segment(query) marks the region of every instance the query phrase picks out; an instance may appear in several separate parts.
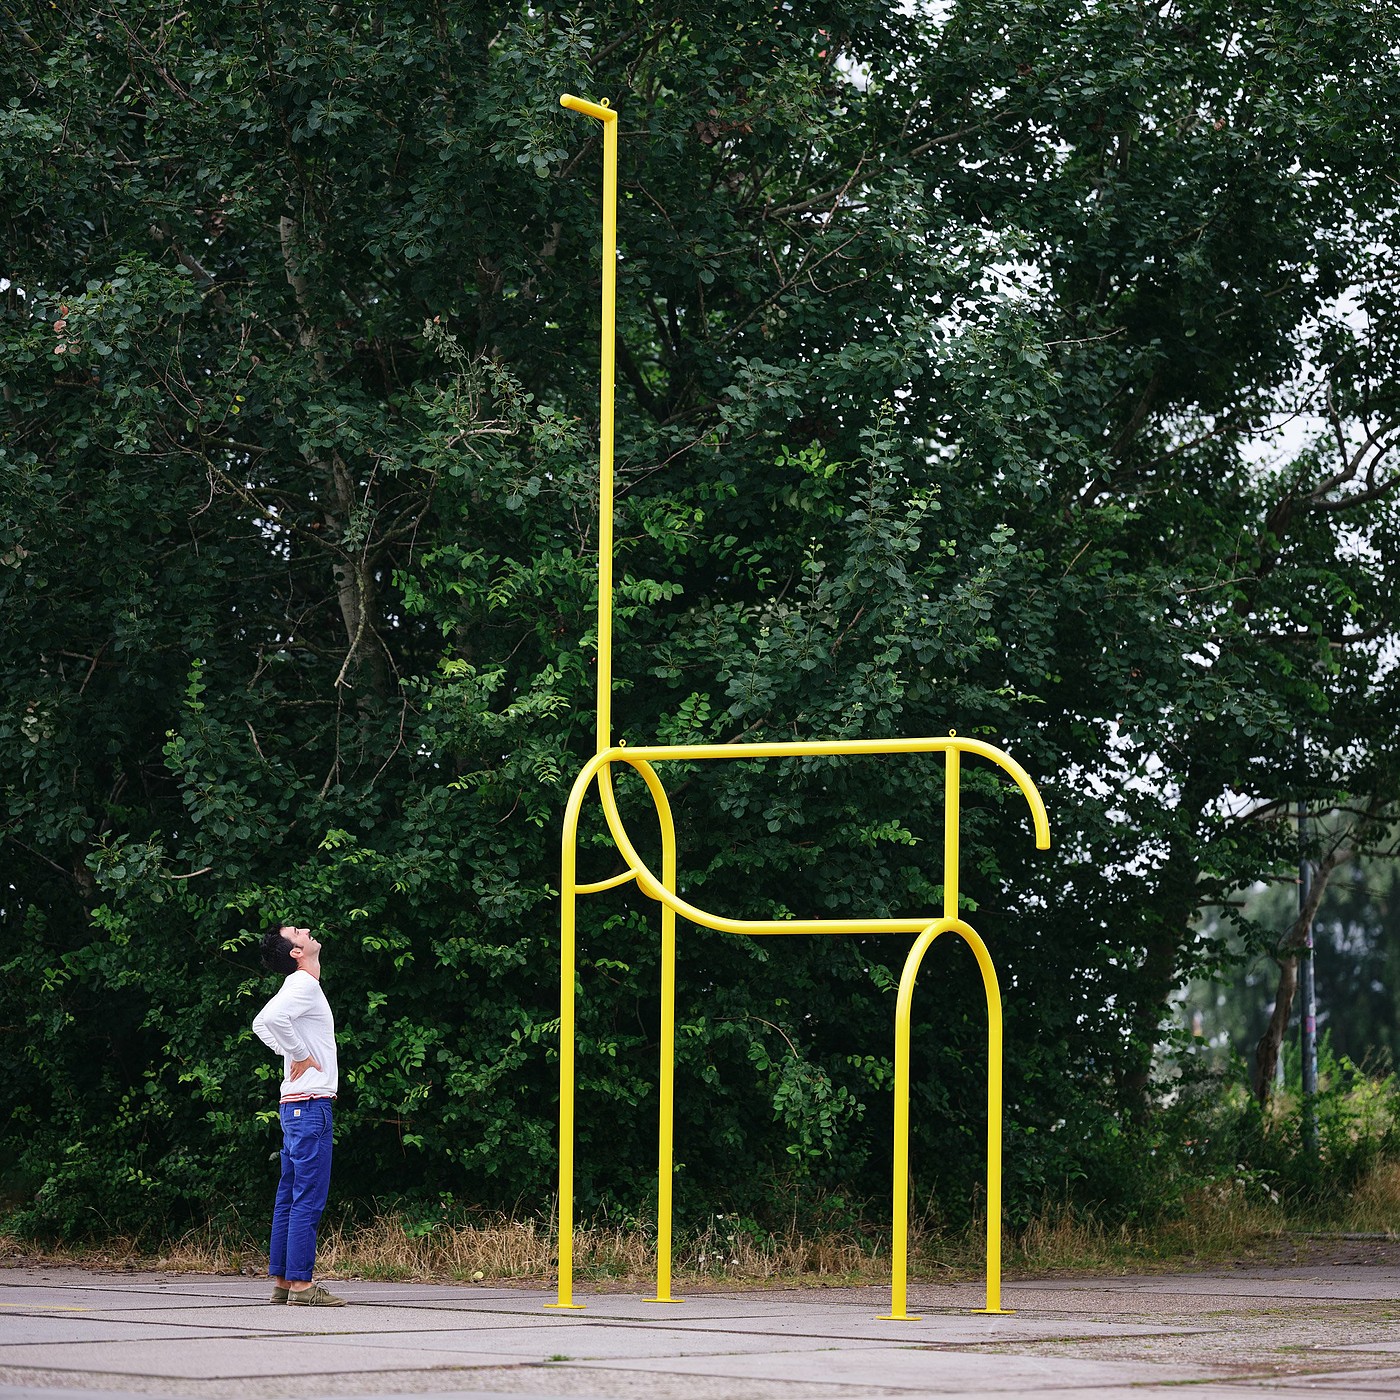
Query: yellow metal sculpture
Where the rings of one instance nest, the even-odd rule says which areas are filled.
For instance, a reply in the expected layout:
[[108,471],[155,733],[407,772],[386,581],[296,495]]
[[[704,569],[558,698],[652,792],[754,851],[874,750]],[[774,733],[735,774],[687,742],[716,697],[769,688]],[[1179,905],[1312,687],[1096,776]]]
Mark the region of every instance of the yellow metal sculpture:
[[[560,1086],[558,1297],[552,1308],[579,1308],[573,1300],[573,1197],[576,916],[577,896],[611,889],[632,881],[661,907],[661,1004],[657,1251],[656,1303],[679,1302],[671,1294],[676,915],[694,924],[740,935],[918,933],[902,973],[896,1008],[895,1043],[892,1294],[889,1320],[918,1320],[907,1312],[907,1265],[910,1012],[915,980],[925,952],[939,935],[953,931],[971,946],[981,971],[988,1011],[988,1073],[986,1306],[978,1312],[1001,1313],[1000,1263],[1001,1237],[1002,1016],[997,977],[989,953],[975,930],[959,917],[959,819],[961,755],[974,754],[992,761],[1014,780],[1030,806],[1038,848],[1049,848],[1049,829],[1044,806],[1027,772],[1005,753],[989,744],[956,736],[905,739],[648,746],[629,747],[611,738],[614,373],[616,266],[617,114],[610,106],[565,94],[560,105],[600,121],[603,133],[601,386],[596,751],[573,784],[563,824],[561,875]],[[944,757],[944,893],[942,917],[754,920],[729,918],[695,907],[678,893],[678,855],[671,809],[655,765],[679,761],[943,753]],[[612,768],[619,763],[638,773],[653,800],[660,827],[662,859],[659,876],[641,858],[624,824],[613,789]],[[608,827],[627,868],[621,875],[579,885],[576,874],[578,824],[584,798],[595,782]]]

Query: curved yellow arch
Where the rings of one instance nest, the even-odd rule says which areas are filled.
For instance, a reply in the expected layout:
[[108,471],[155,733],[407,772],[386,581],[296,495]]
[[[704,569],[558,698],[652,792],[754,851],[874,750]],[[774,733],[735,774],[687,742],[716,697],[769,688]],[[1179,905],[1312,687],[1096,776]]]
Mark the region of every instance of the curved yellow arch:
[[892,1286],[891,1309],[885,1320],[914,1321],[919,1317],[907,1313],[908,1179],[911,1008],[915,982],[925,954],[942,932],[955,931],[971,948],[977,960],[984,988],[988,1018],[987,1234],[986,1255],[986,1306],[976,1311],[995,1314],[1004,1312],[1000,1305],[1003,1054],[1002,1007],[996,970],[984,942],[972,927],[961,919],[946,917],[931,923],[911,948],[904,965],[898,993],[895,1028],[894,1145],[892,1216]]

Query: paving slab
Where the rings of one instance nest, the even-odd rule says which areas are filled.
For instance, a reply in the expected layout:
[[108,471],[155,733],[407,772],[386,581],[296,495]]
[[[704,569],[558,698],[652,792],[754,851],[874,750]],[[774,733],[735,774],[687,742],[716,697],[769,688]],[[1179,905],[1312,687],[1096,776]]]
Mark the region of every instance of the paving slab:
[[[112,1299],[123,1309],[143,1308],[223,1306],[231,1302],[253,1305],[267,1301],[271,1286],[266,1278],[178,1278],[168,1281],[139,1276],[87,1276],[72,1270],[52,1271],[0,1269],[0,1291],[5,1295],[0,1307],[29,1305],[89,1309],[109,1305]],[[410,1306],[420,1301],[434,1307],[500,1303],[510,1307],[521,1306],[521,1290],[425,1284],[385,1284],[348,1279],[335,1285],[344,1295],[364,1303],[391,1302],[396,1306]]]
[[778,1292],[752,1295],[739,1294],[697,1295],[669,1303],[654,1303],[639,1295],[605,1294],[575,1294],[573,1302],[579,1306],[569,1309],[557,1309],[548,1305],[554,1303],[555,1293],[533,1294],[521,1300],[515,1310],[533,1315],[538,1314],[554,1319],[583,1318],[626,1319],[670,1325],[681,1319],[742,1319],[754,1316],[753,1297],[764,1298],[763,1311],[792,1310],[799,1306],[792,1297],[792,1289]]
[[[245,1301],[250,1304],[260,1295],[246,1294],[237,1299],[210,1293],[169,1293],[152,1290],[84,1289],[69,1287],[47,1290],[34,1287],[27,1287],[17,1290],[4,1289],[7,1298],[0,1306],[0,1316],[13,1311],[91,1312],[95,1311],[152,1312],[185,1309],[225,1308],[233,1301]],[[259,1292],[264,1302],[271,1288]]]
[[[822,1381],[940,1394],[972,1387],[1025,1392],[1043,1389],[1059,1390],[1070,1385],[1128,1385],[1143,1378],[1141,1367],[1129,1362],[1084,1361],[1045,1357],[971,1353],[918,1346],[847,1348],[821,1353],[819,1374]],[[800,1381],[813,1378],[812,1358],[785,1353],[701,1358],[676,1357],[661,1364],[615,1360],[606,1363],[614,1369],[645,1369],[672,1374],[719,1376],[737,1382],[749,1379]],[[1152,1379],[1170,1384],[1199,1379],[1199,1374],[1183,1367],[1159,1367]]]
[[1296,1298],[1321,1300],[1326,1298],[1387,1300],[1400,1297],[1400,1269],[1374,1265],[1310,1270],[1269,1270],[1267,1274],[1238,1272],[1167,1277],[1143,1276],[1075,1281],[1057,1280],[1018,1284],[1006,1293],[1030,1300],[1044,1291],[1140,1294],[1159,1296],[1215,1296]]
[[[78,1390],[32,1386],[8,1386],[0,1383],[0,1400],[95,1400],[96,1392],[89,1390]],[[501,1391],[460,1390],[434,1391],[435,1400],[500,1400]],[[519,1400],[577,1400],[576,1393],[541,1390],[513,1392]],[[147,1400],[140,1392],[103,1390],[100,1400]],[[343,1391],[325,1395],[304,1395],[301,1400],[342,1400]],[[390,1400],[390,1396],[397,1397],[398,1392],[385,1392],[380,1400]],[[375,1400],[374,1395],[361,1392],[361,1400]]]
[[1400,1394],[1400,1367],[1329,1373],[1310,1374],[1306,1384],[1315,1391],[1322,1390],[1342,1394]]
[[[470,1334],[470,1346],[541,1363],[566,1356],[573,1361],[594,1361],[666,1358],[753,1353],[831,1351],[838,1344],[826,1336],[785,1335],[747,1336],[729,1332],[685,1332],[672,1329],[611,1326],[573,1328],[568,1334],[513,1331]],[[468,1343],[461,1334],[436,1333],[403,1333],[395,1336],[392,1345],[446,1353],[461,1351]],[[881,1343],[841,1340],[842,1350],[878,1349]],[[345,1338],[346,1345],[383,1345],[387,1339],[377,1337]]]
[[0,1315],[0,1365],[12,1347],[20,1345],[103,1342],[123,1342],[139,1338],[144,1341],[181,1339],[187,1342],[209,1337],[234,1337],[247,1335],[246,1330],[233,1326],[172,1326],[139,1321],[123,1322],[92,1318],[88,1316],[70,1317],[21,1315]]
[[[0,1400],[92,1400],[93,1392],[89,1390],[78,1390],[29,1386],[25,1385],[15,1386],[0,1384]],[[103,1391],[104,1400],[134,1400],[136,1392]]]
[[[360,1305],[352,1303],[342,1309],[315,1308],[287,1305],[227,1303],[218,1308],[164,1310],[151,1316],[136,1310],[113,1309],[89,1312],[82,1317],[135,1324],[156,1325],[153,1319],[158,1316],[160,1325],[180,1324],[202,1328],[214,1323],[237,1331],[280,1335],[351,1331],[371,1333],[420,1332],[436,1330],[467,1331],[479,1328],[509,1328],[540,1329],[543,1325],[536,1316],[500,1311],[430,1309],[422,1306],[398,1307],[388,1304]],[[582,1319],[571,1315],[553,1321],[562,1328],[580,1324]],[[0,1337],[4,1336],[5,1316],[0,1313]]]
[[387,1345],[382,1341],[349,1347],[339,1338],[297,1337],[293,1354],[282,1337],[202,1339],[196,1347],[188,1338],[176,1342],[67,1343],[6,1348],[0,1360],[5,1367],[47,1367],[61,1372],[126,1377],[160,1377],[186,1379],[287,1378],[293,1370],[297,1375],[390,1373],[448,1367],[485,1367],[518,1364],[519,1356],[464,1347],[454,1351],[433,1351]]
[[864,1314],[848,1306],[803,1312],[768,1312],[720,1321],[677,1320],[670,1325],[678,1332],[722,1329],[733,1334],[759,1333],[779,1336],[801,1328],[832,1339],[916,1345],[935,1341],[945,1344],[977,1345],[1056,1338],[1118,1337],[1190,1333],[1198,1328],[1131,1322],[1088,1320],[1077,1317],[1069,1320],[1030,1316],[997,1316],[973,1317],[958,1313],[937,1313],[930,1311],[901,1322]]

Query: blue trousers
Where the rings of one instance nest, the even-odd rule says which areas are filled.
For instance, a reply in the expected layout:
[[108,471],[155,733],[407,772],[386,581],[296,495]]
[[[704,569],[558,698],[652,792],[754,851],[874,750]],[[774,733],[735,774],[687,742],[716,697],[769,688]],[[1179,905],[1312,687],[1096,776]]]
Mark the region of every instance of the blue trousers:
[[332,1157],[332,1099],[321,1098],[281,1104],[279,1112],[283,1133],[281,1171],[272,1220],[269,1275],[297,1281],[312,1280],[317,1242],[317,1230],[328,1196]]

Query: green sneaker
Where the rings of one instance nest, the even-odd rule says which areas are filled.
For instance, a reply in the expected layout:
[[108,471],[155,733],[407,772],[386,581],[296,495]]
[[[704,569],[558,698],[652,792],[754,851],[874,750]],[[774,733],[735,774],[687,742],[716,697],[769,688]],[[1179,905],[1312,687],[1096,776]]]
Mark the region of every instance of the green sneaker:
[[303,1290],[290,1290],[287,1301],[291,1305],[322,1306],[338,1307],[347,1305],[345,1300],[331,1293],[319,1284],[313,1284],[310,1288]]
[[288,1301],[289,1293],[289,1289],[285,1287],[274,1286],[271,1293],[270,1301],[275,1304],[284,1304]]

